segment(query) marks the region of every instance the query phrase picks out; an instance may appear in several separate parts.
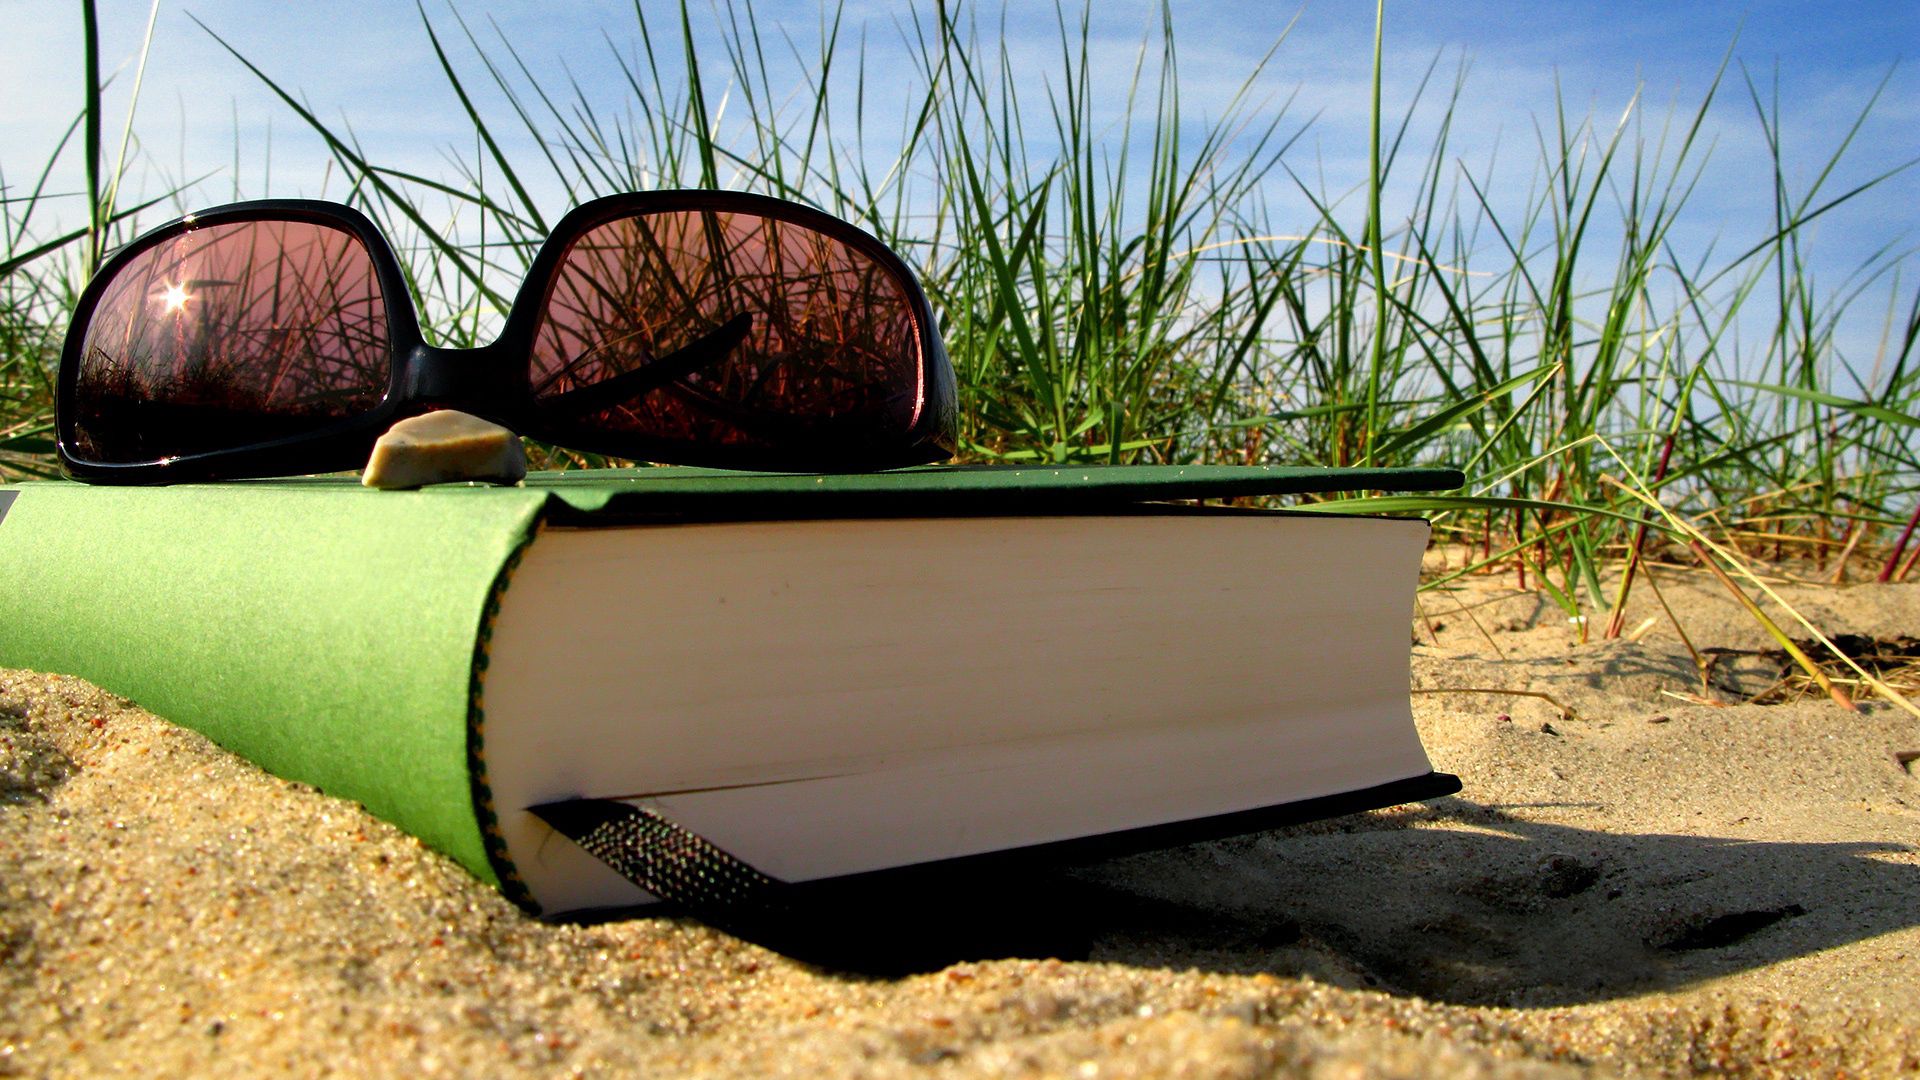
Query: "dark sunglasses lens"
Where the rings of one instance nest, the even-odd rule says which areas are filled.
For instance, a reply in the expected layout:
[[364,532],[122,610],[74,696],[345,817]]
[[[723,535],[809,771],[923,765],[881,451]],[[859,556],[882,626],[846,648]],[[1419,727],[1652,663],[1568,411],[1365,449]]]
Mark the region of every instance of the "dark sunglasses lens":
[[117,269],[87,321],[70,398],[61,407],[72,419],[71,448],[83,461],[130,463],[243,447],[299,435],[367,412],[380,402],[389,384],[392,360],[385,304],[375,263],[355,233],[320,223],[271,220],[191,227],[143,251]]
[[899,275],[860,248],[806,226],[750,213],[677,211],[632,216],[595,227],[573,241],[554,277],[540,318],[532,362],[536,410],[550,429],[592,437],[614,453],[624,441],[654,453],[685,446],[686,460],[765,455],[801,463],[897,449],[924,410],[928,379],[914,312]]

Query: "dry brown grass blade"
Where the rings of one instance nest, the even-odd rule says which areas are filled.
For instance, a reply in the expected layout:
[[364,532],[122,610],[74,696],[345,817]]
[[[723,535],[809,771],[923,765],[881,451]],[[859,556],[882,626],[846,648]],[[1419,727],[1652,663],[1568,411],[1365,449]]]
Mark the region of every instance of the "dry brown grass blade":
[[1849,710],[1857,712],[1858,708],[1849,695],[1832,683],[1820,666],[1804,653],[1785,633],[1727,574],[1698,540],[1692,540],[1690,547],[1703,564],[1729,591],[1808,676],[1821,686],[1836,703]]
[[[1639,486],[1639,478],[1628,463],[1602,439],[1616,462],[1636,482],[1632,486],[1608,475],[1602,475],[1602,481],[1653,509],[1663,517],[1674,532],[1718,556],[1789,614],[1816,640],[1834,656],[1838,658],[1878,694],[1895,703],[1916,718],[1920,718],[1920,708],[1893,687],[1869,673],[1836,645],[1795,608],[1781,597],[1740,558],[1719,545],[1691,523],[1679,517]],[[1717,563],[1709,559],[1708,564],[1717,568]]]
[[1709,695],[1711,690],[1709,682],[1709,663],[1694,644],[1678,617],[1666,600],[1659,586],[1651,562],[1645,565],[1646,579],[1656,598],[1692,658],[1696,672],[1700,679],[1702,696]]
[[1413,689],[1409,692],[1416,695],[1437,694],[1463,694],[1470,693],[1530,697],[1544,700],[1561,711],[1563,720],[1571,720],[1578,717],[1574,709],[1545,692],[1502,688],[1470,687],[1447,687],[1443,688]]
[[1848,539],[1845,546],[1839,555],[1830,582],[1832,584],[1842,584],[1845,580],[1848,562],[1855,552],[1863,538],[1870,529],[1864,522],[1854,522],[1848,531]]

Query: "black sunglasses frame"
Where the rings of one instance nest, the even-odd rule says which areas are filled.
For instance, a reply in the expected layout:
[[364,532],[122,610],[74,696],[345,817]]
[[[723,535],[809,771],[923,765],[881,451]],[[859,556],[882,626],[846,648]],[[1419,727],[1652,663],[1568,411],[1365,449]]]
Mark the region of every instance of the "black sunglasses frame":
[[[496,341],[473,349],[443,349],[426,343],[402,267],[381,230],[362,212],[343,204],[317,200],[258,200],[220,206],[165,223],[123,247],[99,269],[79,300],[67,335],[57,380],[56,423],[58,457],[70,476],[100,484],[158,484],[344,471],[363,467],[375,439],[396,421],[436,408],[459,409],[499,423],[523,435],[567,448],[636,460],[777,471],[868,471],[944,460],[955,451],[957,396],[953,372],[927,299],[911,269],[887,245],[850,223],[802,204],[761,195],[707,190],[664,190],[610,195],[582,204],[565,215],[538,249]],[[667,443],[577,425],[544,423],[534,407],[530,359],[548,285],[575,239],[595,228],[622,218],[672,211],[715,212],[759,216],[817,231],[865,255],[899,281],[915,326],[924,381],[918,419],[889,445],[820,446],[770,458],[767,451],[716,446],[691,452],[684,442]],[[359,238],[371,258],[383,295],[391,350],[390,381],[382,400],[366,413],[320,430],[262,443],[141,462],[97,462],[78,457],[74,398],[86,332],[97,305],[119,271],[141,253],[190,230],[253,221],[305,222],[343,229]]]

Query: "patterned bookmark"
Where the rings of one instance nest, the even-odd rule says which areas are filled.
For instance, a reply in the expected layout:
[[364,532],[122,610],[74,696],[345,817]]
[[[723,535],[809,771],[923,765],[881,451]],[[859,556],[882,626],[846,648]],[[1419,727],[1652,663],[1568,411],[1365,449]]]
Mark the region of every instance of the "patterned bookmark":
[[581,799],[530,807],[532,813],[634,884],[720,928],[749,935],[767,929],[767,921],[792,915],[791,885],[768,876],[696,834],[651,810],[615,800]]
[[842,878],[793,883],[773,878],[656,811],[613,800],[581,799],[530,807],[532,813],[629,881],[718,929],[802,961],[833,969],[889,976],[935,970],[962,959],[1004,956],[1085,956],[1086,909],[1074,896],[1066,904],[1051,895],[1059,889],[1035,878],[1030,869],[1011,877],[975,859],[964,867],[905,867]]

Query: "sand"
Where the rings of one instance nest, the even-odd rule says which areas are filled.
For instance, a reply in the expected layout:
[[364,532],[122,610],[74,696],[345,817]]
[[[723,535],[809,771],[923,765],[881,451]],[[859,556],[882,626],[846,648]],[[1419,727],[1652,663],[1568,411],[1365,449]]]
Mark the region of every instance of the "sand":
[[[1659,617],[1639,640],[1578,645],[1559,610],[1507,578],[1423,596],[1413,675],[1415,717],[1436,766],[1464,778],[1459,797],[1124,859],[1041,869],[998,893],[1032,930],[1010,956],[981,955],[908,978],[862,977],[812,968],[684,919],[654,917],[585,926],[534,921],[447,861],[351,804],[267,775],[194,735],[72,677],[0,672],[0,1075],[737,1076],[1242,1076],[1893,1075],[1920,1071],[1920,781],[1895,754],[1920,748],[1920,720],[1880,700],[1851,715],[1821,696],[1719,707],[1671,696],[1700,692],[1689,652],[1647,594],[1629,624]],[[1920,586],[1787,589],[1824,630],[1890,637],[1920,632]],[[1661,581],[1696,648],[1758,650],[1770,642],[1709,580],[1672,570]],[[1719,700],[1769,689],[1778,667],[1766,658],[1726,652],[1718,662]]]

